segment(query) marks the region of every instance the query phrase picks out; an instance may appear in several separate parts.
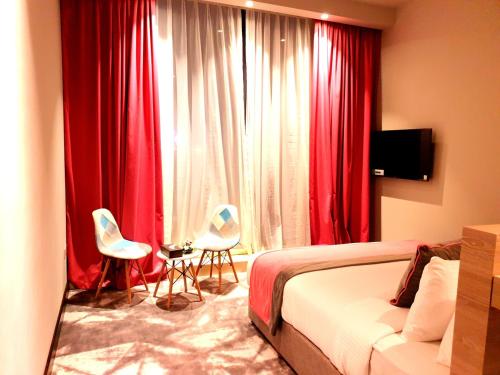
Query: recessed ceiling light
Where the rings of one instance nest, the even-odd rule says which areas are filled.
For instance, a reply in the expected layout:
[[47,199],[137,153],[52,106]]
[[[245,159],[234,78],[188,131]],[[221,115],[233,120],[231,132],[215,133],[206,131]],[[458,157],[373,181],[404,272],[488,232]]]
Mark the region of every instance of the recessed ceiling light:
[[247,7],[252,7],[254,6],[254,2],[252,1],[246,1],[245,4]]
[[329,14],[325,13],[322,13],[321,15],[321,19],[323,20],[327,20],[329,18]]
[[283,38],[279,41],[284,42],[287,40]]
[[219,33],[223,33],[223,29],[218,29],[217,32]]

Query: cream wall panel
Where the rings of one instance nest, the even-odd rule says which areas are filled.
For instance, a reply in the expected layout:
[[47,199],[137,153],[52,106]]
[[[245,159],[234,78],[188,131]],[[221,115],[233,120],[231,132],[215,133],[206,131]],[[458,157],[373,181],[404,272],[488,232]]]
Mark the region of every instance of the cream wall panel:
[[374,193],[374,238],[385,240],[409,238],[433,241],[460,238],[463,225],[500,222],[500,72],[497,65],[500,60],[500,2],[493,0],[412,0],[398,10],[395,26],[382,32],[381,112],[380,124],[383,130],[426,127],[433,127],[436,145],[435,172],[431,182],[412,181],[384,178],[376,178]]
[[0,48],[2,52],[0,63],[0,111],[1,115],[0,156],[1,174],[0,193],[0,374],[43,374],[66,282],[65,247],[65,198],[62,94],[59,6],[59,0],[4,1],[0,15]]

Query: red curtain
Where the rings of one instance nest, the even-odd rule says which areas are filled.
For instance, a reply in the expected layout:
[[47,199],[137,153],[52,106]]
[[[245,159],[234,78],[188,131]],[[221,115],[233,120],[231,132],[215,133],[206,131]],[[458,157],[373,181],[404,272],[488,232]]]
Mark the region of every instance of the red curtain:
[[[153,245],[153,253],[141,261],[147,278],[151,282],[159,271],[160,263],[155,254],[159,244],[163,241],[163,211],[159,119],[153,39],[154,0],[61,0],[61,15],[64,103],[68,273],[69,280],[78,288],[96,288],[101,267],[101,257],[96,247],[93,222],[91,212],[100,207],[108,208],[114,215],[125,238]],[[124,275],[115,269],[114,284],[123,287]],[[133,269],[131,277],[133,284],[139,281],[137,271]]]
[[315,25],[314,39],[310,143],[310,206],[311,238],[312,244],[333,244],[353,242],[369,241],[370,191],[369,149],[371,127],[375,120],[376,100],[380,58],[380,31],[318,21]]

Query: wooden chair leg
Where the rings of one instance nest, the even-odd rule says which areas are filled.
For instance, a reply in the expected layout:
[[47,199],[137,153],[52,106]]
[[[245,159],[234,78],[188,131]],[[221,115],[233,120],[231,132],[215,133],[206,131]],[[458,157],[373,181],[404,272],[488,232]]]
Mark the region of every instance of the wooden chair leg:
[[198,293],[200,303],[203,300],[200,288],[198,283],[196,273],[195,275],[194,268],[192,262],[191,262],[189,266],[193,277],[193,281],[195,286]]
[[131,294],[130,283],[129,264],[129,260],[125,260],[125,265],[126,283],[127,287],[128,301],[130,305],[131,303]]
[[210,278],[212,278],[213,272],[212,273],[213,269],[214,253],[212,250],[211,254],[211,258],[210,273]]
[[149,292],[148,286],[147,283],[145,276],[143,272],[142,266],[141,266],[139,261],[137,260],[136,259],[136,263],[140,272],[141,277],[147,292]]
[[[195,276],[197,277],[202,266],[203,260],[206,254],[206,250],[203,250],[202,254],[199,261],[198,265],[196,269]],[[193,281],[193,286],[194,284],[194,279]]]
[[218,255],[218,276],[219,278],[218,283],[218,287],[219,293],[221,292],[222,274],[222,266],[221,257],[221,253],[219,250]]
[[160,271],[159,276],[157,280],[156,286],[154,292],[153,297],[156,297],[158,291],[162,276],[166,267],[167,267],[167,263],[165,261]]
[[98,285],[97,291],[95,297],[97,298],[99,295],[108,270],[110,264],[111,258],[107,257],[106,260],[105,266],[103,272],[102,270],[102,275],[100,281]]
[[186,269],[184,260],[181,261],[182,265],[183,278],[184,284],[184,289],[186,293],[187,291],[187,286],[186,273]]
[[230,250],[227,251],[230,262],[231,267],[235,278],[237,283],[239,283],[239,280],[237,274],[235,270],[234,264],[231,256]]
[[173,286],[174,280],[175,264],[175,260],[174,260],[171,267],[170,271],[169,290],[167,302],[167,308],[169,308],[171,303],[172,293]]

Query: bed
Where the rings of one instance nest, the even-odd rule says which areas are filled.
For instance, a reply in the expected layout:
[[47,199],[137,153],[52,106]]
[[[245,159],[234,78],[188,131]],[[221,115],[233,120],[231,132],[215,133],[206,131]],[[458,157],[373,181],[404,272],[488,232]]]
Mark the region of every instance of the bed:
[[[435,375],[448,374],[451,369],[435,362],[440,342],[406,342],[399,333],[403,328],[409,309],[396,307],[389,303],[417,245],[413,240],[386,243],[354,244],[335,246],[319,246],[308,248],[322,259],[328,253],[340,254],[341,263],[336,255],[324,264],[316,263],[317,270],[302,269],[296,274],[291,274],[284,284],[279,318],[273,325],[272,306],[263,310],[254,298],[249,307],[249,315],[253,323],[266,337],[286,361],[300,374],[426,374]],[[259,261],[258,257],[248,263],[248,275],[252,299],[252,288],[262,288],[271,271],[262,275],[254,271],[254,262],[262,262],[267,256],[271,264],[275,264],[278,254],[265,253]],[[305,252],[295,249],[279,251],[285,262],[294,257],[294,252],[301,253],[301,261]],[[353,256],[355,261],[345,261]]]

